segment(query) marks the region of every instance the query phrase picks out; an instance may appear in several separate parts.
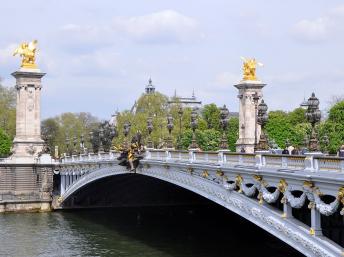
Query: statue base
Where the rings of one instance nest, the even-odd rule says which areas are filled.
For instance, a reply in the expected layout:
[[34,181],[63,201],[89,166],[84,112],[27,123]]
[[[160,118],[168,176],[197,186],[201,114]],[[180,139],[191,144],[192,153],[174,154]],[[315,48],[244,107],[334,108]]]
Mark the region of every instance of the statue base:
[[12,152],[13,154],[9,157],[8,161],[12,163],[35,163],[37,162],[38,154],[42,152],[44,145],[44,141],[40,139],[40,140],[31,141],[29,140],[19,140],[15,138],[13,142]]

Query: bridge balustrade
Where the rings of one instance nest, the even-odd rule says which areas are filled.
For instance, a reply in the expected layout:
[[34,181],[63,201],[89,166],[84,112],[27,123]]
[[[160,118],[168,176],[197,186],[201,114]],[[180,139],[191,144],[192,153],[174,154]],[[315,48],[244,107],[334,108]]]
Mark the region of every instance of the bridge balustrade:
[[[344,172],[344,158],[326,156],[296,155],[281,155],[262,153],[258,152],[254,154],[242,153],[237,153],[225,151],[212,152],[200,151],[184,151],[161,149],[153,149],[146,152],[146,159],[158,160],[162,161],[167,160],[180,161],[194,163],[205,163],[229,166],[237,166],[235,165],[262,167],[270,169],[310,170],[315,172],[318,171],[329,171]],[[111,151],[109,152],[83,154],[79,155],[67,156],[61,159],[61,163],[91,162],[108,161],[114,160],[119,156],[119,152]]]
[[325,171],[344,171],[344,158],[332,157],[316,157],[315,160],[316,164],[315,164],[318,169],[318,170]]

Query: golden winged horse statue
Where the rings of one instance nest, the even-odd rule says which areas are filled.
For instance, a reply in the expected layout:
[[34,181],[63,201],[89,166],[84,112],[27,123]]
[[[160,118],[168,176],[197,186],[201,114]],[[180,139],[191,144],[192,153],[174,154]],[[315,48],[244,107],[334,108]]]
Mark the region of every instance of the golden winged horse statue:
[[21,67],[24,68],[37,68],[37,66],[35,62],[35,56],[37,48],[37,45],[38,41],[36,40],[33,41],[29,43],[25,42],[21,43],[19,47],[14,51],[13,56],[19,54],[20,57],[22,57],[22,62]]
[[244,81],[247,80],[255,81],[259,79],[257,78],[256,74],[256,66],[263,66],[263,64],[259,62],[256,61],[256,59],[249,59],[242,57],[240,58],[244,61],[243,66],[243,79]]

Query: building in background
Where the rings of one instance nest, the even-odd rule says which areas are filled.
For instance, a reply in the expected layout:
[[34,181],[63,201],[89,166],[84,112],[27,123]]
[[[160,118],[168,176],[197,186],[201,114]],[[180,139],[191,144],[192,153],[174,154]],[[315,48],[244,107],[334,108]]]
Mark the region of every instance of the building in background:
[[169,98],[168,104],[171,106],[175,104],[177,104],[181,106],[183,108],[194,108],[201,109],[202,107],[202,101],[197,100],[193,89],[192,96],[190,97],[183,97],[177,96],[176,91],[175,92],[174,96]]

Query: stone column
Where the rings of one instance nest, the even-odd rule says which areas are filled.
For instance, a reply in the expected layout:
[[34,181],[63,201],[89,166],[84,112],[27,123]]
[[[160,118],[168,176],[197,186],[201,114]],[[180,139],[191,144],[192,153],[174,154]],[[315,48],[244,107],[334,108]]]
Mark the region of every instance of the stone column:
[[60,189],[60,193],[62,196],[65,192],[66,188],[66,175],[62,175],[61,173],[60,177],[61,177]]
[[40,101],[41,87],[41,79],[46,73],[41,73],[39,69],[26,69],[22,68],[12,74],[16,79],[17,100],[16,113],[16,135],[13,142],[13,154],[11,160],[17,163],[33,163],[37,157],[39,152],[41,152],[43,148],[44,142],[41,137]]
[[[238,153],[244,148],[246,153],[254,153],[255,138],[257,137],[257,141],[260,136],[260,126],[257,124],[256,126],[256,119],[255,104],[253,98],[253,96],[256,92],[261,100],[262,96],[262,89],[266,84],[259,81],[247,80],[248,81],[243,81],[236,85],[234,85],[239,91],[238,97],[239,99],[239,138],[236,143],[236,149]],[[260,101],[259,99],[258,105]]]

